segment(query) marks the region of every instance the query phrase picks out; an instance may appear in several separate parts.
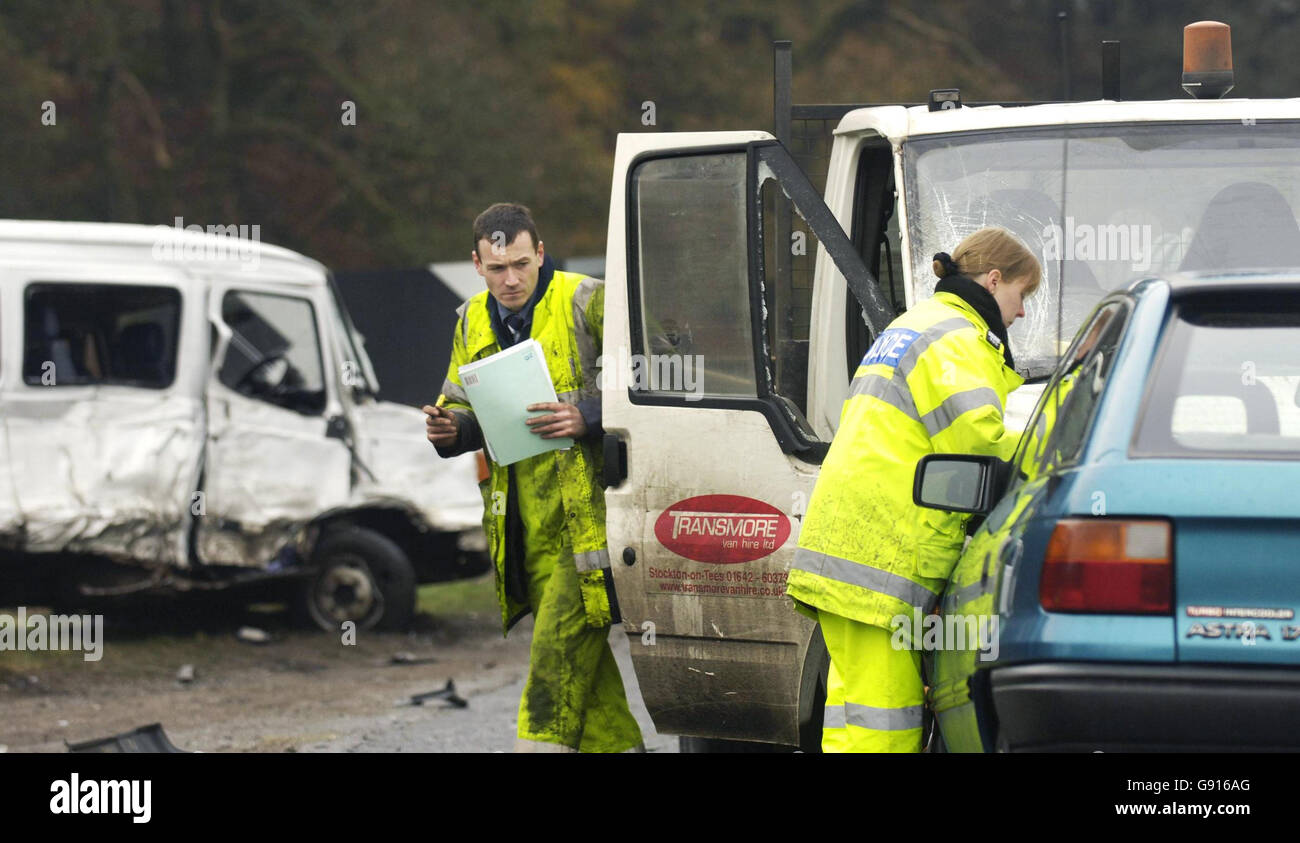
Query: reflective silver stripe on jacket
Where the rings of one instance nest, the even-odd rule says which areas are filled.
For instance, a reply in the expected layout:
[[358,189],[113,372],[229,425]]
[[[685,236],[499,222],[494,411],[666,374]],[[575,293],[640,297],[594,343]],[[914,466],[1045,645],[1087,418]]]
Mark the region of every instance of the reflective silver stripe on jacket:
[[468,320],[466,317],[470,302],[466,301],[458,307],[456,311],[462,334],[462,343],[467,349],[468,345]]
[[850,395],[869,395],[893,406],[914,421],[920,422],[921,420],[915,407],[913,398],[905,382],[895,377],[886,377],[872,372],[854,379],[850,391]]
[[605,569],[610,568],[610,560],[607,548],[601,548],[597,550],[575,553],[574,558],[577,571],[581,572]]
[[985,583],[977,582],[955,589],[950,588],[943,599],[943,612],[952,613],[956,608],[979,598],[985,594],[986,590]]
[[587,319],[587,312],[593,296],[604,284],[603,280],[587,277],[578,284],[572,297],[572,308],[574,324],[574,333],[579,356],[582,380],[584,385],[579,398],[591,397],[598,394],[598,380],[597,351],[591,327]]
[[909,375],[915,367],[917,360],[931,344],[938,341],[944,335],[963,328],[974,328],[974,324],[964,317],[959,316],[943,320],[922,331],[918,337],[909,346],[896,367],[895,376],[905,378]]
[[441,390],[442,394],[450,401],[454,403],[469,404],[468,397],[463,388],[449,379],[445,380]]
[[881,708],[852,703],[847,703],[840,705],[826,705],[823,726],[827,729],[844,728],[849,725],[880,731],[895,731],[920,728],[923,722],[923,706],[919,705],[900,708]]
[[911,344],[900,360],[891,377],[873,373],[868,373],[853,380],[850,389],[850,395],[869,395],[893,406],[915,421],[922,422],[906,380],[915,367],[918,358],[929,346],[948,333],[968,327],[973,327],[972,323],[963,317],[953,317],[934,324],[921,333]]
[[833,580],[897,598],[927,614],[938,601],[939,595],[929,589],[902,576],[867,565],[832,555],[798,547],[791,567]]
[[934,437],[947,428],[961,415],[972,410],[989,405],[996,406],[1001,413],[1002,407],[1001,401],[996,391],[990,387],[980,387],[950,395],[937,407],[924,415],[921,420],[930,436]]

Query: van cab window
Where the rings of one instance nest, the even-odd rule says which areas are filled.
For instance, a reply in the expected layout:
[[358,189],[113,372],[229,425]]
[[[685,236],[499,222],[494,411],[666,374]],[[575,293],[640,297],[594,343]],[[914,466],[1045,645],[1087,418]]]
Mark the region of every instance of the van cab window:
[[172,385],[175,375],[181,297],[178,290],[168,287],[107,284],[36,283],[27,286],[24,309],[24,343],[23,376],[25,384],[43,386],[94,385],[119,385],[158,389]]
[[297,297],[230,291],[223,298],[222,317],[232,334],[218,377],[222,384],[241,394],[304,414],[320,414],[325,408],[326,402],[320,346],[314,309],[309,301]]
[[644,356],[643,377],[633,385],[638,389],[698,398],[704,395],[754,397],[757,393],[751,313],[745,192],[747,183],[745,152],[730,154],[681,156],[645,161],[634,170],[633,218],[636,222],[637,263],[633,267],[641,295],[632,305],[640,317],[639,332],[642,343],[633,352]]
[[[898,219],[898,196],[895,187],[892,147],[887,140],[877,139],[865,143],[860,156],[856,175],[854,212],[852,230],[853,241],[866,265],[878,282],[888,302],[898,314],[907,309],[901,241]],[[863,320],[861,306],[851,295],[846,300],[846,364],[850,380],[875,338]]]
[[772,377],[772,391],[798,410],[800,415],[806,415],[807,383],[814,270],[819,241],[786,196],[775,177],[761,181],[760,197],[763,232],[761,240],[765,282],[763,287],[767,356],[766,362]]

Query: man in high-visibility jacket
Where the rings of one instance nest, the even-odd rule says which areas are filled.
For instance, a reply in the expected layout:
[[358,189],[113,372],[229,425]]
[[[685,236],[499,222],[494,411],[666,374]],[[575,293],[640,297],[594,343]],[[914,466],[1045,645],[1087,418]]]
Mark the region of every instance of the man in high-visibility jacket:
[[553,269],[527,207],[499,202],[475,219],[473,261],[488,288],[459,307],[451,363],[437,405],[426,406],[428,437],[443,457],[481,448],[483,437],[458,369],[530,337],[540,343],[559,401],[530,405],[527,410],[546,412],[525,422],[542,438],[571,437],[576,441],[571,449],[550,451],[504,467],[490,460],[490,477],[480,485],[485,503],[484,526],[494,563],[504,633],[531,610],[535,619],[529,671],[519,709],[516,751],[628,751],[642,748],[641,732],[628,707],[621,676],[607,638],[615,611],[605,534],[605,505],[601,483],[601,412],[597,364],[603,337],[604,281]]
[[823,751],[920,751],[924,700],[919,649],[894,649],[893,619],[932,612],[963,546],[967,516],[918,507],[911,502],[915,470],[922,455],[936,452],[982,454],[1011,459],[1019,437],[1005,428],[1002,417],[1007,395],[1024,381],[1014,370],[1006,330],[1023,312],[1023,298],[1037,288],[1042,272],[1037,261],[1020,242],[1003,229],[984,229],[963,240],[953,254],[935,255],[935,272],[942,278],[933,297],[911,308],[882,332],[860,363],[800,529],[799,544],[786,587],[798,610],[817,618],[831,658],[823,734]]

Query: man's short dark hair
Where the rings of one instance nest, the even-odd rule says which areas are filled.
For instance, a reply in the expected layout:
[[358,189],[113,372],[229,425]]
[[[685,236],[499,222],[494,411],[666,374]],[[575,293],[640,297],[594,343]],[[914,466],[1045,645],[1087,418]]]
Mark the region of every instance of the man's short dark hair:
[[[477,254],[480,241],[487,240],[493,247],[499,243],[502,248],[512,243],[521,232],[526,231],[531,235],[534,252],[541,240],[530,211],[526,206],[516,203],[495,203],[482,212],[475,220],[473,225],[474,243],[474,250]],[[485,256],[479,255],[480,261]]]

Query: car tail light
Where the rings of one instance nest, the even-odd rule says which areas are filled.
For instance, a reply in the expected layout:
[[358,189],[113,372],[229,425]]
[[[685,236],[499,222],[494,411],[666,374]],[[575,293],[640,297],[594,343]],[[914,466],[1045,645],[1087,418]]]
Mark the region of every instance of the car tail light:
[[1134,614],[1166,614],[1171,612],[1173,599],[1172,530],[1169,522],[1154,520],[1066,519],[1059,522],[1049,540],[1040,587],[1040,603],[1048,611]]

